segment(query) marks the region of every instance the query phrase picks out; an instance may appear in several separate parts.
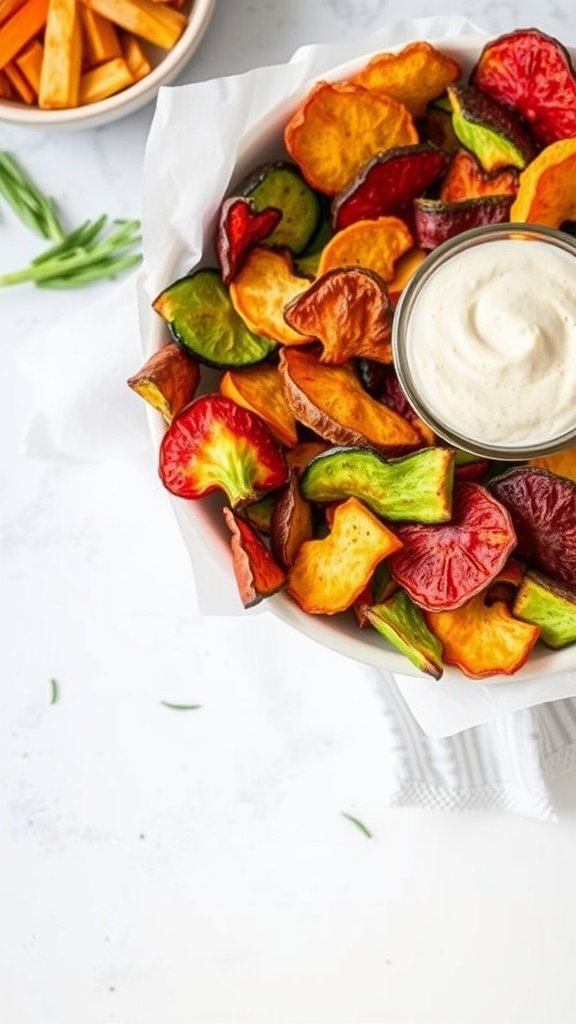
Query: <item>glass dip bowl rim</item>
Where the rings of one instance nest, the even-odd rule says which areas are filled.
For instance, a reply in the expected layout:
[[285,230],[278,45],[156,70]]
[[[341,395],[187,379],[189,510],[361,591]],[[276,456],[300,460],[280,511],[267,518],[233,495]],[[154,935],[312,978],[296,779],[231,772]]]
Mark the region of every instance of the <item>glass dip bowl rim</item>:
[[392,328],[392,345],[394,365],[401,386],[414,410],[437,435],[450,445],[482,458],[506,461],[522,461],[554,453],[576,442],[576,426],[554,437],[538,442],[529,441],[525,443],[487,442],[460,432],[444,422],[440,414],[429,406],[417,388],[411,368],[408,352],[408,334],[410,317],[415,304],[424,287],[436,269],[458,255],[489,242],[511,239],[542,241],[569,254],[576,259],[576,238],[561,230],[532,223],[506,222],[474,228],[459,234],[441,244],[428,254],[404,288],[394,314]]

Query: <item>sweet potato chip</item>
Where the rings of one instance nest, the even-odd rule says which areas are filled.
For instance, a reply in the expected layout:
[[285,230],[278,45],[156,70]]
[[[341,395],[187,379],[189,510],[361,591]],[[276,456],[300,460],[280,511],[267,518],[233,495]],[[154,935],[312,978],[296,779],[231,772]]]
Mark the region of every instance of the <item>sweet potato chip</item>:
[[477,159],[467,150],[459,149],[454,155],[442,183],[439,197],[442,201],[451,202],[491,195],[516,195],[519,183],[519,174],[515,168],[510,167],[491,172],[484,171]]
[[540,628],[520,621],[511,614],[505,602],[498,601],[489,606],[484,603],[484,595],[480,594],[456,610],[424,614],[429,627],[443,644],[443,656],[445,663],[457,666],[470,678],[482,678],[498,674],[512,675],[525,663],[540,634]]
[[563,221],[576,218],[576,137],[555,142],[543,149],[520,175],[520,183],[517,195],[510,212],[510,217],[513,221],[534,223],[558,228]]
[[320,362],[339,366],[355,356],[364,356],[385,363],[392,362],[391,337],[392,312],[389,297],[384,284],[377,274],[360,268],[347,267],[328,271],[286,307],[283,315],[288,325],[301,333],[320,341],[323,347]]
[[200,381],[200,371],[198,363],[192,358],[177,344],[171,343],[151,356],[137,373],[130,377],[126,383],[145,400],[160,412],[168,424],[192,399]]
[[302,609],[311,614],[334,614],[349,608],[364,588],[379,562],[402,546],[397,537],[357,499],[350,498],[335,509],[330,535],[322,539],[306,541],[299,547],[288,578],[288,591]]
[[226,523],[230,530],[233,567],[241,599],[244,607],[252,607],[263,599],[277,592],[284,586],[286,579],[284,572],[277,564],[267,547],[252,526],[226,506],[223,510]]
[[415,119],[424,116],[428,103],[442,94],[448,85],[460,78],[461,68],[455,60],[439,51],[427,42],[419,41],[410,44],[397,53],[385,53],[376,55],[360,73],[355,76],[352,80],[367,89],[386,94],[404,104]]
[[221,378],[219,388],[220,392],[233,400],[239,405],[257,414],[267,425],[276,438],[289,448],[294,446],[298,439],[295,420],[285,400],[276,367],[268,364],[261,364],[255,367],[243,370],[228,370]]
[[403,417],[371,398],[364,390],[350,366],[331,367],[323,366],[312,352],[285,347],[281,352],[279,370],[287,401],[297,420],[334,445],[367,445],[388,454],[399,454],[421,446],[421,436]]
[[426,250],[415,246],[403,255],[395,266],[393,277],[389,280],[387,284],[391,302],[394,308],[397,303],[401,294],[406,285],[425,258],[427,254]]
[[286,126],[284,135],[286,148],[311,186],[328,195],[333,195],[344,189],[363,165],[378,153],[399,146],[409,145],[418,142],[418,136],[409,112],[403,105],[388,97],[376,94],[349,82],[332,83],[320,82],[312,90]]
[[295,275],[292,257],[288,250],[277,251],[256,246],[248,253],[244,265],[230,285],[230,297],[235,310],[249,329],[262,336],[289,345],[307,343],[310,339],[287,324],[283,315],[285,306],[308,287],[310,279]]
[[334,268],[356,266],[375,271],[384,281],[388,281],[394,276],[396,260],[411,248],[413,241],[409,229],[403,221],[396,217],[382,217],[375,220],[367,220],[357,221],[348,227],[336,233],[323,250],[317,272],[319,276]]
[[547,470],[556,475],[576,482],[576,446],[572,446],[558,452],[530,460],[528,464],[533,467]]

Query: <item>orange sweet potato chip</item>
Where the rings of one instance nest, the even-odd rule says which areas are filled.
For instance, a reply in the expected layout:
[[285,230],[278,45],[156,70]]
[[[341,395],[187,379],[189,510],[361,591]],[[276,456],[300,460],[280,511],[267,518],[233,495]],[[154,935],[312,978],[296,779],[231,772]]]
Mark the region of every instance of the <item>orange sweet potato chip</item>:
[[293,160],[298,164],[303,175],[311,186],[328,195],[333,195],[343,190],[361,168],[379,152],[418,142],[418,136],[408,109],[393,98],[375,93],[349,82],[332,83],[320,82],[312,90],[285,127],[285,145]]
[[323,249],[318,268],[318,277],[333,268],[357,266],[374,271],[386,282],[394,276],[396,260],[411,248],[413,240],[408,228],[402,219],[391,216],[384,216],[374,220],[360,220],[337,232]]
[[339,366],[353,357],[365,357],[385,363],[392,362],[391,335],[392,311],[386,287],[378,275],[362,268],[345,267],[331,270],[315,280],[307,290],[296,297],[285,309],[284,316],[287,323],[297,331],[321,342],[323,348],[320,362]]
[[296,419],[320,436],[336,445],[367,445],[390,455],[421,447],[421,435],[409,422],[392,409],[371,397],[364,389],[350,365],[334,367],[322,365],[312,352],[292,347],[284,347],[280,354],[279,372],[287,401]]
[[455,60],[439,51],[427,42],[422,41],[409,44],[398,53],[385,53],[376,55],[360,73],[355,76],[352,80],[370,90],[383,93],[397,100],[405,106],[415,118],[424,117],[428,103],[442,94],[448,85],[458,80],[461,73],[460,67]]
[[288,579],[288,591],[302,609],[311,614],[334,614],[350,607],[363,590],[379,562],[401,547],[401,542],[385,525],[356,498],[349,498],[335,509],[330,534],[322,539],[306,541],[299,546]]
[[513,674],[525,663],[540,634],[540,628],[520,621],[513,617],[504,601],[497,601],[490,605],[485,604],[483,592],[457,609],[435,613],[427,612],[425,617],[429,627],[442,643],[445,663],[457,666],[470,678],[482,678],[498,674]]
[[418,247],[413,247],[401,257],[395,267],[393,277],[388,283],[388,289],[392,305],[395,306],[403,290],[413,275],[425,258],[427,254],[426,250]]
[[520,183],[517,195],[510,212],[510,221],[535,223],[552,227],[559,227],[563,221],[576,219],[576,137],[554,142],[541,151],[520,175]]
[[296,469],[290,469],[288,484],[278,499],[273,510],[270,527],[272,547],[274,553],[279,562],[285,567],[289,567],[293,562],[297,552],[303,542],[312,538],[314,533],[313,524],[312,506],[301,494],[298,484],[298,473]]
[[200,382],[200,371],[198,363],[192,358],[177,344],[171,343],[152,355],[137,373],[130,377],[127,382],[130,387],[146,401],[160,412],[167,423],[171,422],[174,417],[191,401]]
[[277,371],[274,366],[264,363],[245,369],[229,370],[223,374],[219,386],[220,392],[233,400],[239,405],[257,414],[267,425],[275,436],[286,446],[290,448],[296,445],[298,438],[295,420],[286,402]]
[[530,460],[528,465],[538,468],[545,469],[554,474],[576,482],[576,446],[572,446],[558,452]]
[[309,278],[295,275],[291,254],[286,250],[278,251],[256,246],[249,254],[244,265],[230,284],[230,296],[233,306],[249,329],[263,336],[285,344],[304,344],[310,340],[285,322],[283,312],[286,305],[309,286]]
[[509,167],[490,172],[486,172],[470,151],[460,149],[454,154],[446,174],[443,180],[439,198],[444,201],[449,202],[481,197],[487,195],[516,195],[519,183],[519,174],[515,168]]

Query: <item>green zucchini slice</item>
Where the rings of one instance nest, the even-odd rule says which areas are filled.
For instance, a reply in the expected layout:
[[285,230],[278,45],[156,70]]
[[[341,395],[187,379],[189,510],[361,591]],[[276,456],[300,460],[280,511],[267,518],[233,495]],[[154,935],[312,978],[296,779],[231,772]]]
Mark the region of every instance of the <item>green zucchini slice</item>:
[[218,367],[235,367],[248,366],[263,361],[276,347],[276,343],[249,330],[235,310],[218,271],[213,269],[202,269],[176,281],[167,287],[153,302],[153,307],[166,322],[173,338],[198,360],[207,365]]
[[256,211],[260,212],[266,208],[273,207],[281,210],[282,217],[278,225],[266,239],[267,245],[288,247],[294,254],[299,254],[304,250],[319,227],[322,211],[321,203],[317,195],[304,180],[296,166],[286,162],[279,161],[264,165],[255,170],[239,189],[243,196],[251,199]]

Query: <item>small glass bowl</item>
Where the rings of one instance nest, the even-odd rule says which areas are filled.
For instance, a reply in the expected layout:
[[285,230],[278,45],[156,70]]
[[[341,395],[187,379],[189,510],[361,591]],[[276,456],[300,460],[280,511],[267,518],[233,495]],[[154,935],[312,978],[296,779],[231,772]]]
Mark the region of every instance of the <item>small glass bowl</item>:
[[478,456],[495,460],[521,461],[550,454],[576,443],[576,405],[575,401],[574,427],[560,435],[539,441],[515,442],[494,442],[460,433],[445,421],[440,409],[432,407],[420,393],[415,382],[408,339],[410,318],[426,284],[437,269],[462,253],[489,242],[514,240],[526,242],[539,241],[561,249],[576,259],[576,239],[564,232],[539,225],[512,223],[503,223],[473,229],[460,234],[437,247],[428,255],[405,287],[394,315],[392,341],[395,369],[406,396],[417,413],[436,434],[455,447]]

